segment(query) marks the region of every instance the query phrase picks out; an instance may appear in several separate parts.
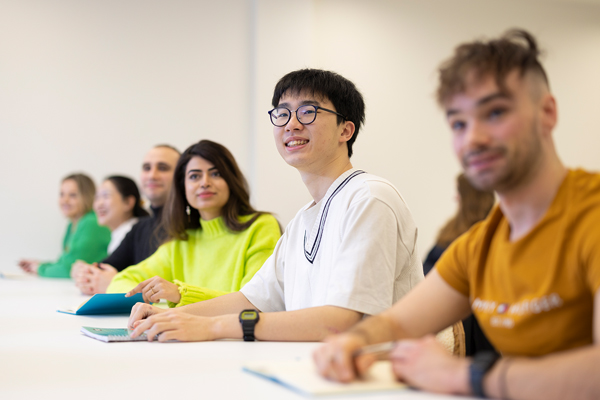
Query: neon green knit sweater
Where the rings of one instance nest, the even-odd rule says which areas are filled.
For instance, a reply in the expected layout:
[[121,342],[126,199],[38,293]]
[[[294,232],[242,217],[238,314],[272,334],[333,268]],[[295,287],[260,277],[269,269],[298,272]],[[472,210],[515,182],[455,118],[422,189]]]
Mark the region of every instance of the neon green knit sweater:
[[[178,285],[181,296],[180,302],[176,304],[169,302],[169,307],[180,306],[213,298],[241,289],[254,275],[272,253],[276,243],[280,236],[280,229],[276,219],[272,215],[266,214],[260,216],[249,228],[241,232],[232,232],[225,226],[222,216],[208,221],[201,220],[201,229],[187,230],[188,240],[172,240],[160,246],[154,254],[137,265],[131,266],[116,275],[107,289],[107,293],[121,293],[129,291],[141,282],[155,276],[159,276]],[[242,216],[239,220],[247,222],[252,216]]]
[[50,277],[69,278],[72,264],[77,260],[82,260],[88,263],[98,262],[104,259],[107,255],[107,248],[111,238],[111,231],[106,227],[98,225],[96,214],[92,210],[80,218],[74,231],[71,223],[69,224],[63,240],[63,252],[59,259],[55,262],[42,263],[39,267],[38,271],[38,275],[44,277]]

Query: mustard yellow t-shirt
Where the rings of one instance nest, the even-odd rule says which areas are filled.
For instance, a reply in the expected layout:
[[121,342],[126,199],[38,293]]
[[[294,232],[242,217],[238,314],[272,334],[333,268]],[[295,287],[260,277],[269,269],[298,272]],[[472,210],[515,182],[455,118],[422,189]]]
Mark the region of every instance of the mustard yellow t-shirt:
[[470,299],[472,309],[484,332],[496,349],[506,355],[538,356],[587,345],[593,344],[593,307],[594,295],[600,289],[600,175],[580,170],[571,170],[561,185],[545,216],[527,235],[514,242],[509,241],[510,228],[499,207],[495,208],[487,219],[478,224],[452,244],[436,265],[436,269],[446,282]]

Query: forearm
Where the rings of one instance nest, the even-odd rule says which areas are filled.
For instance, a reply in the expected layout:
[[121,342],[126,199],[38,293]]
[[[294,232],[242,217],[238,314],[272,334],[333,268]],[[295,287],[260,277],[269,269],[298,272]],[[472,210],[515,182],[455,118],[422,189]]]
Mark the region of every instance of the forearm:
[[38,275],[43,277],[62,278],[70,278],[71,264],[65,264],[60,260],[55,263],[42,263],[38,269]]
[[208,300],[176,308],[179,311],[200,316],[217,316],[231,314],[239,315],[239,313],[245,309],[257,309],[241,292],[235,292]]
[[[362,315],[355,311],[333,306],[322,306],[293,311],[262,313],[255,329],[255,336],[258,340],[271,341],[319,341],[332,334],[343,332],[359,321]],[[215,338],[241,338],[242,334],[238,314],[232,314],[215,318]]]
[[600,399],[600,382],[597,378],[597,367],[600,363],[600,346],[595,345],[537,358],[506,358],[497,363],[484,380],[484,391],[488,397],[498,398],[502,397],[515,400],[522,399],[563,399],[567,398],[586,399]]
[[394,331],[394,326],[392,318],[387,313],[384,313],[368,318],[362,321],[348,330],[349,333],[359,336],[364,340],[366,344],[372,344],[386,342],[394,340],[398,338]]

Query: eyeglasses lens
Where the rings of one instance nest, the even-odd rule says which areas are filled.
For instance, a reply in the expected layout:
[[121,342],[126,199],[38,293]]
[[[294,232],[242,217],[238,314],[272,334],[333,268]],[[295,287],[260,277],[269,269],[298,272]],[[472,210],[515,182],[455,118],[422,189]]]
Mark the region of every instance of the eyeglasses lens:
[[[305,105],[298,108],[296,112],[297,117],[300,123],[306,125],[311,123],[315,121],[317,112],[317,108],[312,105]],[[291,117],[292,112],[288,109],[284,107],[278,107],[273,110],[270,115],[272,123],[276,126],[281,127],[286,125],[289,121]]]

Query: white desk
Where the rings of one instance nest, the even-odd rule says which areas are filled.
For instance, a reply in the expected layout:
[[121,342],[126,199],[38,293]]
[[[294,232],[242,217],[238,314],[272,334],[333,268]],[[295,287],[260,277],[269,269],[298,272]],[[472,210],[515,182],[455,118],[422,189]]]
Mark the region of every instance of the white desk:
[[[78,332],[82,325],[109,328],[125,328],[127,316],[77,316],[58,313],[56,309],[80,304],[88,298],[79,293],[71,280],[34,278],[0,279],[0,399],[110,399],[258,399],[300,399],[304,397],[278,385],[244,372],[241,368],[244,362],[266,360],[288,360],[297,357],[308,357],[319,343],[295,343],[224,341],[197,343],[162,343],[152,342],[104,343],[82,335]],[[411,391],[341,397],[328,397],[334,399],[427,399],[450,398]],[[4,272],[18,272],[10,267],[0,269]]]

